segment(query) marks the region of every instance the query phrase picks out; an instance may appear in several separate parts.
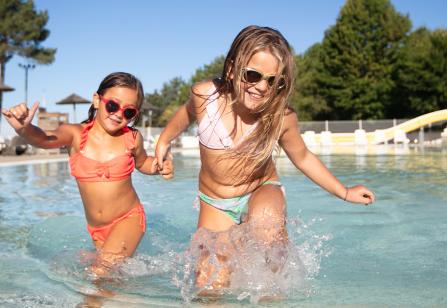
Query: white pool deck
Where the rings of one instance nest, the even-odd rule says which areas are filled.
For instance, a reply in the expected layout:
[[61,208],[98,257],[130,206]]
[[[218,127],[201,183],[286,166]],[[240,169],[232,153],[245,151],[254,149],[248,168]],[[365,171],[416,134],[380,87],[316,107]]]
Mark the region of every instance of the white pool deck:
[[68,157],[67,154],[41,154],[29,155],[23,154],[25,155],[13,156],[0,156],[0,167],[15,166],[19,165],[34,164],[53,162],[61,162],[68,161]]

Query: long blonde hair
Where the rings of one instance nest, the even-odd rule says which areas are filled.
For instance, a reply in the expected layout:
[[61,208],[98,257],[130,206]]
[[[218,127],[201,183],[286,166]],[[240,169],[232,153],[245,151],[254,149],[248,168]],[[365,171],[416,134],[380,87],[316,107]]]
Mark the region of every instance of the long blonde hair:
[[268,51],[278,59],[279,65],[279,75],[285,79],[285,85],[279,89],[279,78],[275,78],[275,82],[270,88],[270,96],[266,102],[252,111],[258,118],[258,123],[255,130],[238,146],[222,155],[222,159],[231,158],[237,158],[237,162],[234,167],[238,172],[236,184],[240,184],[254,179],[257,175],[270,161],[280,136],[283,121],[294,82],[294,65],[293,52],[288,42],[279,31],[268,27],[248,26],[241,31],[234,40],[224,62],[224,66],[218,87],[217,92],[227,98],[235,98],[229,103],[233,104],[239,102],[243,99],[244,91],[241,91],[241,82],[242,70],[248,63],[253,55],[261,51]]

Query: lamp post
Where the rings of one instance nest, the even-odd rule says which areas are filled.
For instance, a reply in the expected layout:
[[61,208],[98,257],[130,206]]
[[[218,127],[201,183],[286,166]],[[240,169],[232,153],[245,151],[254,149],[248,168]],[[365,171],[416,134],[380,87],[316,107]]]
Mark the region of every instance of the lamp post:
[[25,102],[27,105],[28,99],[28,70],[30,69],[34,69],[35,67],[35,65],[33,64],[21,64],[19,63],[18,65],[25,70]]

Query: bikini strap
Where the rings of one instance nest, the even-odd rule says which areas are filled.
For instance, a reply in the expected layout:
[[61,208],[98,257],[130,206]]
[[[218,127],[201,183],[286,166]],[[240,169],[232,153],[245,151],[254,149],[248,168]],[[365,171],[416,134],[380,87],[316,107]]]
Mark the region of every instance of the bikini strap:
[[83,129],[81,133],[81,135],[79,147],[80,151],[83,151],[85,147],[88,137],[88,133],[91,128],[94,124],[94,120],[92,120],[92,121],[86,124]]
[[211,121],[215,121],[219,118],[218,109],[218,93],[216,92],[216,88],[213,84],[208,91],[207,94],[208,97],[205,102],[206,105],[205,108],[209,118]]
[[137,131],[126,126],[126,127],[123,128],[123,130],[125,142],[126,151],[128,152],[132,152],[135,148],[136,141]]

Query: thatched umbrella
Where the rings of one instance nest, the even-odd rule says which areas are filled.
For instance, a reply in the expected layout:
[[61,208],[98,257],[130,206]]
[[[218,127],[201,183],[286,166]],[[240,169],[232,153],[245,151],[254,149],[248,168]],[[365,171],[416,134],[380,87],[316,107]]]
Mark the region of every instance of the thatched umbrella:
[[14,91],[15,89],[5,84],[1,84],[0,82],[0,92],[7,92]]
[[[152,124],[152,115],[153,111],[159,111],[162,109],[152,104],[147,100],[145,99],[142,104],[141,109],[143,111],[148,111],[149,119],[149,126],[153,125]],[[144,116],[142,120],[142,122],[145,123]]]
[[[0,84],[0,111],[2,107],[2,97],[1,97],[3,92],[7,92],[14,91],[15,89],[5,84],[1,83]],[[0,115],[0,122],[1,124],[1,121],[2,117]],[[1,129],[1,125],[0,124],[0,129]]]
[[74,121],[76,124],[76,105],[79,104],[92,104],[92,102],[86,99],[81,97],[78,95],[73,93],[67,97],[55,103],[58,105],[73,105],[74,117]]
[[147,100],[145,99],[143,102],[142,106],[141,107],[142,110],[147,110],[158,111],[162,108],[160,108],[152,104]]

